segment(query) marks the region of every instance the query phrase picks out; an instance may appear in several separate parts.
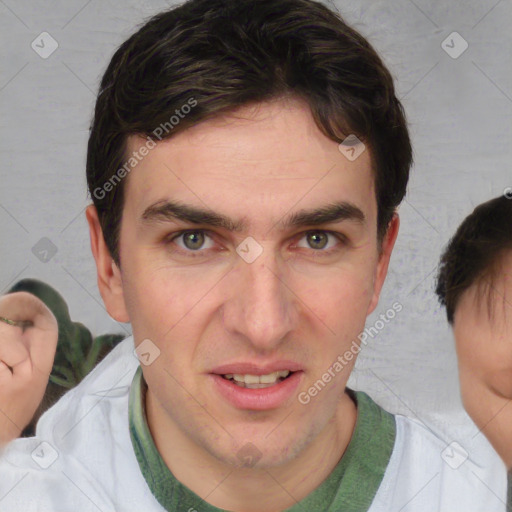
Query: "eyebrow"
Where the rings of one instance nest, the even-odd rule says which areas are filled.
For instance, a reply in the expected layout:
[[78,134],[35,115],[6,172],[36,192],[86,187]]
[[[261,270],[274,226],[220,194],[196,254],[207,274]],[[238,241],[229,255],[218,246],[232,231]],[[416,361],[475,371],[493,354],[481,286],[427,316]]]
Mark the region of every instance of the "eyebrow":
[[[244,220],[235,221],[224,215],[210,210],[172,201],[163,200],[153,204],[146,208],[141,217],[142,224],[148,225],[159,222],[171,222],[177,219],[188,223],[222,228],[229,231],[241,232],[248,226]],[[346,201],[342,201],[310,210],[301,210],[285,217],[275,224],[284,230],[291,227],[310,226],[317,226],[325,224],[346,221],[353,221],[363,225],[366,221],[366,217],[362,210],[354,204]]]

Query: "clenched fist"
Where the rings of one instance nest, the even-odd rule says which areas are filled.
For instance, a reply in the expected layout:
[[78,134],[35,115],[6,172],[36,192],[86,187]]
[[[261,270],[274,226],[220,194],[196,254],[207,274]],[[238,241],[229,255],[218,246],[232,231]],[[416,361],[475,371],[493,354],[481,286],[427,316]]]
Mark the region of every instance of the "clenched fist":
[[16,292],[0,297],[0,316],[13,322],[0,321],[0,447],[19,436],[23,430],[30,422],[43,398],[52,368],[58,340],[58,323],[53,313],[39,298],[27,292]]

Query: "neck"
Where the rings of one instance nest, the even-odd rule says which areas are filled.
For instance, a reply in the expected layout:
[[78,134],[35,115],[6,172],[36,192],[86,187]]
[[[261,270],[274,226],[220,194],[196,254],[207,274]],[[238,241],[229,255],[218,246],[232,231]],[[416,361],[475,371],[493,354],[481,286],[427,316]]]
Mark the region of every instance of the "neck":
[[290,460],[282,464],[270,465],[266,467],[242,468],[221,461],[197,443],[173,421],[148,389],[146,397],[147,420],[156,446],[165,463],[178,480],[207,502],[218,508],[240,512],[259,512],[263,510],[278,512],[290,507],[304,498],[320,485],[331,473],[341,458],[349,443],[356,423],[357,409],[351,398],[345,393],[338,403],[337,411],[320,432],[307,441],[303,449]]

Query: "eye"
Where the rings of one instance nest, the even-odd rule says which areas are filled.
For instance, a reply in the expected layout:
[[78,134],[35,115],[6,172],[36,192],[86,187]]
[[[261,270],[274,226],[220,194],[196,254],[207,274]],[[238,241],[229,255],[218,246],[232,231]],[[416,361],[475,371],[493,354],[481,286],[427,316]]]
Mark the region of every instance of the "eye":
[[[343,235],[334,233],[327,231],[316,230],[305,233],[297,245],[299,247],[308,248],[324,252],[328,252],[332,249],[336,247],[339,243],[343,241]],[[305,243],[301,241],[305,239]]]
[[211,237],[207,235],[204,231],[198,230],[193,231],[188,231],[182,232],[173,237],[171,241],[176,243],[179,247],[188,251],[198,251],[201,249],[209,249],[213,247],[214,243]]

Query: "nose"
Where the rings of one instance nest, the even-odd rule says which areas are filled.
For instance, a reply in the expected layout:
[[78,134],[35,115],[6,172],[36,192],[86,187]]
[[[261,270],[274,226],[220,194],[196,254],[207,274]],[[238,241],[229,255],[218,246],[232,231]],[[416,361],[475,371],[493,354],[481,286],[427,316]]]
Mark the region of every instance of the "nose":
[[228,294],[229,299],[224,302],[223,308],[223,317],[224,327],[232,336],[246,339],[257,351],[271,351],[284,341],[289,333],[296,327],[298,316],[298,299],[286,282],[283,271],[274,255],[265,251],[254,263],[248,263],[240,259],[226,284],[230,290]]

